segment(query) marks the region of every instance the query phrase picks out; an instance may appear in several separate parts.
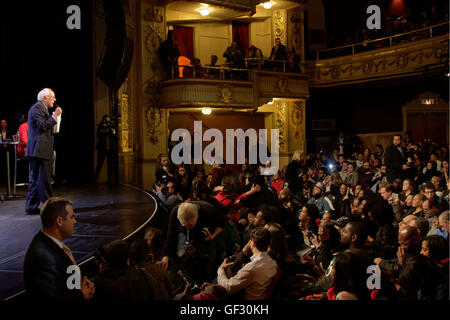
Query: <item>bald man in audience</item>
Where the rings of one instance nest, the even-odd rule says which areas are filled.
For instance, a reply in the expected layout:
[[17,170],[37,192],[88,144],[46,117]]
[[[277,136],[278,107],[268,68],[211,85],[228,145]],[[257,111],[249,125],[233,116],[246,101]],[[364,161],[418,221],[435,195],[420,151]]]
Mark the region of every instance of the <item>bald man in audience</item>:
[[382,271],[392,273],[393,276],[397,278],[407,258],[414,255],[419,255],[421,250],[421,242],[422,238],[419,231],[417,227],[413,227],[408,225],[403,225],[400,229],[398,235],[398,241],[399,245],[397,253],[397,258],[390,260],[384,260],[380,258],[374,259],[374,263],[379,266]]
[[409,215],[404,217],[400,224],[399,223],[400,228],[404,226],[409,226],[415,228],[417,228],[422,238],[424,238],[428,233],[430,225],[427,219],[422,217],[420,217],[413,215]]

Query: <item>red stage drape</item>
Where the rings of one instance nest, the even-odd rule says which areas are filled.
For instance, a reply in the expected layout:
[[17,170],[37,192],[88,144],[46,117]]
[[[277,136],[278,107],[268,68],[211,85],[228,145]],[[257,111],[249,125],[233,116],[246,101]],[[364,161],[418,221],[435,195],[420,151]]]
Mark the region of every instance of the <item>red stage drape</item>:
[[249,45],[249,25],[246,23],[239,23],[233,22],[232,27],[233,38],[233,42],[236,42],[244,51],[244,53],[246,53],[248,49]]
[[183,56],[188,57],[191,61],[194,57],[193,54],[193,28],[191,27],[174,26],[173,31],[173,38],[177,43],[180,51],[180,55]]

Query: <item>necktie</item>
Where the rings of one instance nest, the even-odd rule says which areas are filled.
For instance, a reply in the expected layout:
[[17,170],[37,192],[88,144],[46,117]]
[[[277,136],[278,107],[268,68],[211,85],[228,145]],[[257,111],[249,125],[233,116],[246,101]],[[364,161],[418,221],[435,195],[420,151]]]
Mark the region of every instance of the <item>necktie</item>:
[[76,261],[72,254],[71,250],[70,250],[64,243],[62,248],[63,250],[71,260],[74,265],[77,265]]

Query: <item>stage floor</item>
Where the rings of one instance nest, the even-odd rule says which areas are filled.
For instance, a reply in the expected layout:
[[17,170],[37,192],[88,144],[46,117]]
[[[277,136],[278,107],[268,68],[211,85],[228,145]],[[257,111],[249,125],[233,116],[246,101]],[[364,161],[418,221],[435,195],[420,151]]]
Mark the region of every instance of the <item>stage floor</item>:
[[[117,239],[124,239],[145,226],[155,212],[155,201],[150,195],[137,188],[123,185],[113,186],[100,184],[95,186],[75,187],[60,187],[54,189],[54,196],[62,197],[72,201],[77,222],[75,226],[73,236],[64,242],[71,250],[78,264],[91,257],[98,247]],[[36,233],[41,229],[40,215],[25,215],[25,203],[26,189],[18,189],[18,198],[0,202],[0,299],[4,299],[24,290],[23,279],[23,265],[26,252],[28,247]]]

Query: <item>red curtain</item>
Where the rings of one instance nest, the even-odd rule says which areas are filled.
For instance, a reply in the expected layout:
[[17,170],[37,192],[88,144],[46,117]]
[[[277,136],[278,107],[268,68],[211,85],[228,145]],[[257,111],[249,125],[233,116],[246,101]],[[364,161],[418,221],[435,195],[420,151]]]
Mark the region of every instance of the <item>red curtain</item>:
[[241,23],[233,22],[232,26],[233,42],[236,42],[240,48],[241,47],[244,51],[245,55],[247,51],[249,46],[249,25],[246,23]]
[[193,28],[191,27],[174,26],[173,31],[173,38],[175,42],[177,42],[180,51],[180,55],[188,58],[192,60],[194,58],[193,53]]

